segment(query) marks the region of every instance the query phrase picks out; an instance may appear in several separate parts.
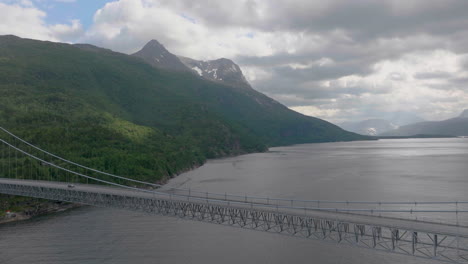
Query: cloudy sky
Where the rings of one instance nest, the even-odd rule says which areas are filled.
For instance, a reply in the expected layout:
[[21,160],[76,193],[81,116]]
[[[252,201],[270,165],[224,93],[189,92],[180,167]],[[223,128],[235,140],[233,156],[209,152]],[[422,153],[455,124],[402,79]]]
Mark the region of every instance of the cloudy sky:
[[242,0],[230,1],[208,0],[122,0],[116,1],[92,0],[0,0],[0,34],[13,34],[23,37],[73,43],[89,43],[126,53],[135,52],[151,39],[157,39],[173,53],[199,59],[230,58],[239,64],[253,87],[297,111],[334,122],[372,118],[389,118],[397,112],[414,113],[428,120],[439,120],[455,116],[468,106],[468,1],[464,0],[316,0]]

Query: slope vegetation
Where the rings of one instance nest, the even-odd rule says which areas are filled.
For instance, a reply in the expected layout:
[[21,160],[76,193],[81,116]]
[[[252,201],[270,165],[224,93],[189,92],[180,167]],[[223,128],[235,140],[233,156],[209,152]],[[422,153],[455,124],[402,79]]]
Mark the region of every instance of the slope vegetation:
[[114,173],[154,181],[163,176],[169,176],[186,169],[202,164],[206,159],[251,152],[264,151],[270,146],[300,143],[357,140],[366,138],[346,131],[325,121],[296,113],[253,89],[239,89],[202,79],[189,72],[178,72],[155,68],[138,58],[87,45],[72,45],[23,39],[13,36],[0,36],[0,125],[43,148],[77,162]]

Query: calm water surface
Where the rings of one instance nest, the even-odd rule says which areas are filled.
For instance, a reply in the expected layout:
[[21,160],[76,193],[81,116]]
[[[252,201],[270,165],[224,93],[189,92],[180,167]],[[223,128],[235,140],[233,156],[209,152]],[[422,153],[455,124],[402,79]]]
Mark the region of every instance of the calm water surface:
[[[0,226],[0,263],[188,263],[383,263],[431,263],[431,261],[343,246],[336,246],[308,240],[177,219],[116,210],[87,207],[55,215],[42,217],[28,221]],[[409,139],[405,140],[387,140],[363,142],[312,144],[273,148],[269,152],[211,161],[199,169],[183,174],[169,182],[168,186],[180,186],[199,190],[291,198],[334,200],[356,200],[401,201],[468,200],[468,139]]]

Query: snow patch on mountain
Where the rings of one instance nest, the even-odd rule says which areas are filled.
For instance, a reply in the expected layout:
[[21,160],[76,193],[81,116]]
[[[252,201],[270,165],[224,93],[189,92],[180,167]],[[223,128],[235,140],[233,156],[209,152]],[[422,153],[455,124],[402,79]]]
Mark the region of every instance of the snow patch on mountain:
[[209,80],[216,81],[235,86],[250,87],[241,70],[240,67],[230,60],[223,58],[220,59],[207,61],[197,60],[179,56],[180,61],[200,76]]
[[160,43],[156,40],[151,40],[139,51],[131,55],[141,58],[151,65],[157,68],[187,72],[191,72],[205,79],[241,88],[252,88],[244,76],[239,66],[232,61],[224,58],[214,60],[204,61],[194,60],[189,58],[177,56],[171,53]]
[[198,73],[199,76],[203,76],[203,72],[199,67],[195,66],[195,67],[190,68],[195,71],[197,73]]

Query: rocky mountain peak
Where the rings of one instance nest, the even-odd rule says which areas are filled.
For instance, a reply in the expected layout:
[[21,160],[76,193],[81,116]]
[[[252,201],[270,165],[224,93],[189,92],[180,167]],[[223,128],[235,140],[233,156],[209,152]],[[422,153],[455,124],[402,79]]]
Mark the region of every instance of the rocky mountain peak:
[[160,43],[156,40],[153,39],[146,44],[141,50],[131,55],[141,58],[148,63],[154,67],[159,68],[180,71],[189,71],[189,69],[180,61],[178,57],[171,53]]
[[204,78],[214,81],[221,82],[235,86],[250,87],[239,66],[231,60],[224,58],[213,60],[204,61],[196,60],[184,57],[179,57],[182,62],[195,73]]
[[171,53],[159,42],[153,39],[146,44],[141,50],[131,55],[144,59],[143,60],[156,68],[172,70],[191,72],[205,79],[237,87],[252,88],[244,76],[239,66],[231,60],[226,58],[222,58],[214,60],[202,61],[180,56],[179,57]]
[[145,46],[145,47],[149,46],[148,47],[154,46],[152,47],[160,47],[165,49],[163,45],[158,42],[157,40],[153,39],[149,41]]

